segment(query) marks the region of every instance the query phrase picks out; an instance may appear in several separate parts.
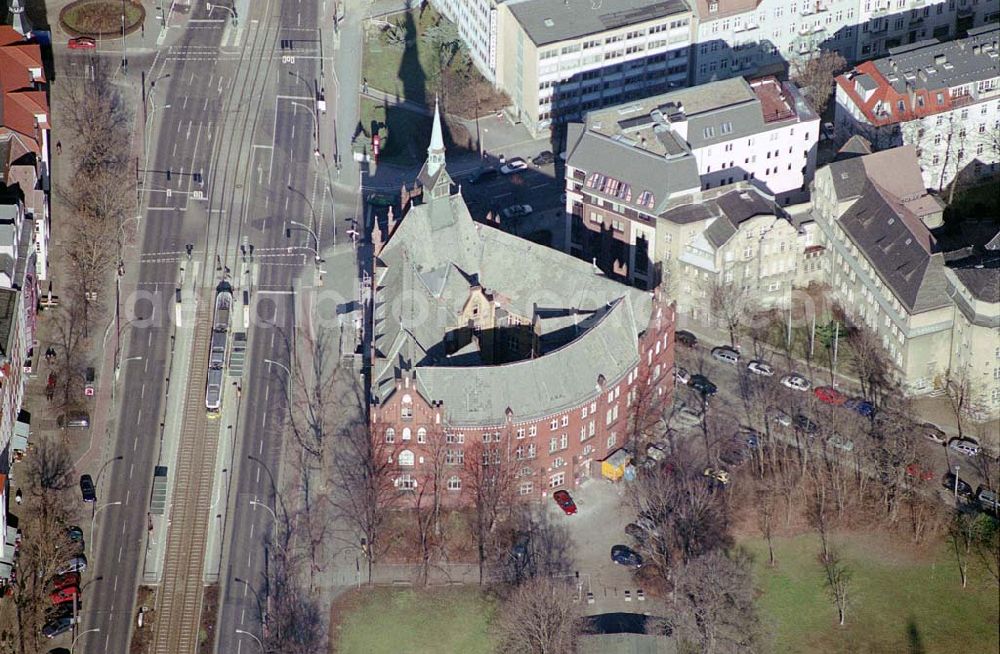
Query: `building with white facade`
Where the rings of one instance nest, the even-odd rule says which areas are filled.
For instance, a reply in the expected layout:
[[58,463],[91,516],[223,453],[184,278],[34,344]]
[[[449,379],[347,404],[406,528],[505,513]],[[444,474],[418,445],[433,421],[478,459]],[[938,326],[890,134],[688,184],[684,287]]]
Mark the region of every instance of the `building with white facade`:
[[684,0],[620,0],[598,3],[587,0],[526,0],[499,4],[497,61],[494,84],[511,98],[511,118],[522,123],[535,135],[543,134],[555,124],[579,119],[585,111],[644,97],[687,85],[691,22],[691,11]]
[[1000,166],[1000,26],[972,29],[967,38],[944,43],[932,42],[893,49],[888,57],[860,64],[836,80],[836,121],[838,134],[862,134],[879,150],[906,144],[916,147],[926,187],[940,189],[949,185],[956,177],[972,179],[995,174]]
[[431,4],[441,13],[455,24],[459,34],[468,49],[472,61],[487,80],[495,82],[496,52],[498,44],[498,23],[499,13],[496,7],[505,2],[522,2],[527,0],[431,0]]
[[975,26],[988,25],[997,21],[999,0],[691,0],[695,13],[693,54],[691,64],[693,85],[734,76],[751,76],[780,73],[790,62],[810,58],[823,50],[838,51],[849,63],[883,55],[891,48],[932,38],[943,40],[952,38]]

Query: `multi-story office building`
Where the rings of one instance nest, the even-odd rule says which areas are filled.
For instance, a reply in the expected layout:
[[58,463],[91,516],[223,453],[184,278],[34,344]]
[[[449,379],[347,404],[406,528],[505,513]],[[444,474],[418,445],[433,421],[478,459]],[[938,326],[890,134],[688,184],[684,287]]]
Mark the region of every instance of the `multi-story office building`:
[[810,58],[823,50],[837,51],[849,62],[881,56],[891,48],[932,38],[944,40],[960,35],[972,27],[997,22],[999,0],[692,0],[695,11],[695,37],[691,67],[693,84],[734,76],[749,76],[776,73],[786,68],[789,63]]
[[[495,82],[496,55],[498,44],[498,23],[499,13],[496,7],[506,1],[504,0],[430,0],[433,6],[456,25],[459,34],[468,49],[472,61],[487,80]],[[522,2],[526,0],[506,0],[507,2]]]
[[997,173],[1000,157],[1000,26],[972,29],[967,38],[944,43],[932,42],[893,49],[888,57],[860,64],[836,79],[836,115],[837,133],[863,134],[878,150],[906,144],[915,146],[926,187],[942,189],[957,178],[974,179]]
[[554,124],[579,119],[584,111],[651,95],[687,85],[691,11],[684,0],[618,0],[614,2],[593,3],[589,0],[527,0],[499,5],[499,29],[495,85],[509,95],[512,103],[512,118],[523,123],[535,135],[543,133]]

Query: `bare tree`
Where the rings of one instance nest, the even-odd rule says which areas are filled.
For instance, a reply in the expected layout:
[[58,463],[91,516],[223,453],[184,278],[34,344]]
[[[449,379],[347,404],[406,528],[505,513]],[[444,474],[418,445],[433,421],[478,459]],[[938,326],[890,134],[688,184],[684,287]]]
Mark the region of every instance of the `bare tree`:
[[579,633],[580,604],[567,601],[567,595],[571,591],[567,584],[545,577],[535,577],[515,588],[500,607],[493,629],[498,645],[496,650],[510,654],[574,654]]
[[956,558],[956,562],[959,569],[962,587],[966,589],[968,581],[968,569],[970,557],[977,538],[977,527],[975,516],[957,510],[953,515],[948,527],[948,539]]
[[773,544],[774,512],[775,508],[775,488],[769,481],[762,481],[756,486],[755,501],[756,512],[759,529],[766,541],[768,549],[768,564],[772,569],[776,565]]
[[[632,452],[638,452],[640,443],[657,438],[666,433],[666,423],[672,407],[672,395],[664,392],[658,386],[659,380],[652,379],[652,372],[647,366],[640,371],[639,377],[629,395],[628,414],[628,438]],[[673,374],[668,370],[661,373],[665,375]]]
[[821,50],[818,54],[807,59],[795,61],[793,65],[792,78],[801,89],[808,104],[817,115],[823,114],[834,91],[835,77],[843,71],[847,65],[846,61],[839,52],[828,50]]
[[761,627],[755,608],[754,589],[749,556],[739,550],[727,554],[722,550],[715,550],[692,559],[678,571],[673,596],[672,607],[676,614],[675,631],[678,638],[694,650],[708,654],[740,654],[760,651]]
[[838,611],[839,625],[843,627],[845,623],[851,579],[851,573],[843,563],[837,551],[832,548],[828,548],[824,542],[824,551],[820,553],[819,559],[824,571],[826,587]]
[[894,393],[897,387],[894,378],[895,369],[877,336],[866,324],[855,324],[850,326],[847,339],[852,351],[854,370],[858,376],[863,396],[879,410],[888,395]]
[[484,571],[488,550],[494,537],[494,530],[503,510],[510,506],[513,496],[516,477],[516,463],[502,447],[502,443],[496,443],[492,446],[486,443],[477,442],[470,445],[465,452],[465,482],[473,502],[473,533],[476,544],[480,586],[484,580]]
[[[325,643],[326,633],[323,615],[315,593],[308,592],[302,583],[302,560],[290,546],[270,548],[265,582],[269,605],[269,613],[262,617],[267,627],[263,632],[263,649],[266,654],[310,654],[321,650]],[[283,525],[279,540],[287,545],[294,537],[289,525]]]
[[713,317],[722,323],[730,338],[730,344],[734,347],[738,347],[742,337],[744,328],[753,314],[753,299],[751,295],[749,286],[744,286],[738,281],[727,283],[719,280],[711,286],[709,290],[710,305]]

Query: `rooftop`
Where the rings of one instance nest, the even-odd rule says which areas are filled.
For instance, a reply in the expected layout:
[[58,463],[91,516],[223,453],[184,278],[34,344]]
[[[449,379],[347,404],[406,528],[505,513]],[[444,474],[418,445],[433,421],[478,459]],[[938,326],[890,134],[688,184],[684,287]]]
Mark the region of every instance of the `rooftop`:
[[532,41],[538,46],[542,46],[597,34],[689,11],[688,5],[682,0],[615,0],[607,2],[594,2],[590,0],[520,0],[506,5]]
[[[695,11],[701,21],[705,22],[741,14],[754,11],[761,4],[762,0],[694,0],[692,3]],[[714,4],[715,10],[711,11]]]

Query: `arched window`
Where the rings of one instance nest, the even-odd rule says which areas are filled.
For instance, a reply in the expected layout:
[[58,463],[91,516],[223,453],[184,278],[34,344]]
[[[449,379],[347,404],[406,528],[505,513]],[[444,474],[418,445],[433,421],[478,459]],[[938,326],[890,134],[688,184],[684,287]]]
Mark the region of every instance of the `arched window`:
[[461,490],[461,480],[459,476],[453,476],[448,479],[447,484],[448,490],[456,491]]
[[412,467],[414,464],[414,453],[409,450],[402,450],[398,456],[398,462],[400,466],[405,466]]
[[421,444],[426,443],[427,430],[421,426],[417,431],[417,442]]
[[390,427],[385,430],[385,443],[395,443],[395,432],[394,428]]
[[404,427],[402,431],[402,441],[406,442],[407,441],[411,440],[411,432],[410,428],[406,427]]

